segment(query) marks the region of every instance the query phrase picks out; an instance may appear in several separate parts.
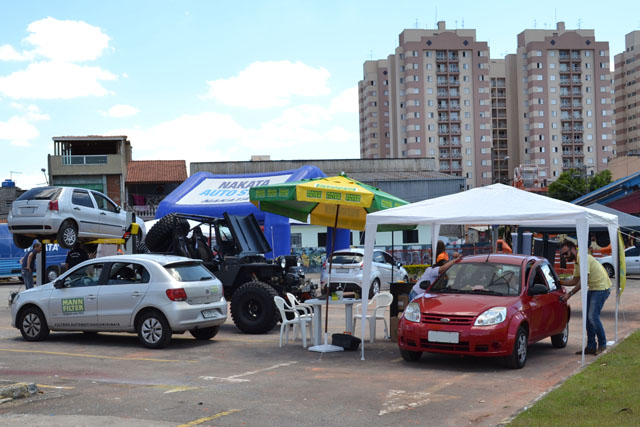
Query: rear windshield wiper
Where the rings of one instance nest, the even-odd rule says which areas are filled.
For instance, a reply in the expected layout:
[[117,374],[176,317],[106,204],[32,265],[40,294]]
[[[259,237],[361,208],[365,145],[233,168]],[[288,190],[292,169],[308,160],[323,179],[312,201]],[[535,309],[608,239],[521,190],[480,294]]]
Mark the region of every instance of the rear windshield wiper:
[[201,281],[211,280],[213,278],[211,277],[202,277],[198,280]]

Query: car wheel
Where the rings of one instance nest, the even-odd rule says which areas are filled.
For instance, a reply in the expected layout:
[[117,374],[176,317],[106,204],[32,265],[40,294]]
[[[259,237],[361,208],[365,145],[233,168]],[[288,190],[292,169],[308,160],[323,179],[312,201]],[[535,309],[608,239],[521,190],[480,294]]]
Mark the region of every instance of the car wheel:
[[29,249],[31,246],[35,238],[17,234],[13,234],[13,241],[15,245],[16,246],[21,249]]
[[605,269],[609,277],[612,278],[614,277],[615,273],[614,267],[610,264],[603,264],[603,266]]
[[23,338],[27,341],[41,341],[47,338],[50,332],[45,318],[41,310],[35,307],[28,307],[21,315],[18,324]]
[[251,334],[259,334],[266,333],[272,330],[277,323],[279,318],[279,313],[275,305],[274,298],[277,294],[274,288],[265,283],[257,281],[251,281],[243,285],[233,293],[230,306],[232,318],[235,324],[241,331]]
[[515,369],[520,369],[524,367],[526,363],[527,357],[528,345],[528,341],[527,332],[525,327],[521,326],[516,333],[516,337],[514,343],[514,347],[511,355],[507,357],[507,364],[510,368]]
[[369,290],[369,299],[370,299],[380,291],[380,283],[379,279],[375,279],[372,283]]
[[59,276],[59,270],[57,266],[49,266],[46,271],[46,278],[47,282],[52,282],[56,280]]
[[57,234],[57,240],[61,247],[65,249],[72,249],[76,244],[78,237],[78,232],[76,227],[72,221],[68,220],[63,222]]
[[213,326],[215,327],[210,327],[194,329],[190,330],[191,335],[197,340],[208,340],[216,336],[219,330],[219,326]]
[[405,361],[412,362],[414,362],[419,361],[422,355],[422,352],[418,351],[412,351],[400,349],[400,353],[402,357]]
[[569,323],[568,320],[562,332],[556,335],[551,336],[551,340],[553,347],[558,348],[565,348],[568,342],[569,332]]
[[147,233],[145,240],[145,243],[148,249],[153,252],[165,252],[169,250],[173,241],[174,227],[179,235],[186,235],[190,227],[187,220],[172,214],[170,214],[163,217],[155,223]]
[[166,318],[159,312],[154,310],[143,313],[139,319],[137,325],[138,336],[141,343],[147,348],[156,349],[164,347],[170,342],[172,333]]

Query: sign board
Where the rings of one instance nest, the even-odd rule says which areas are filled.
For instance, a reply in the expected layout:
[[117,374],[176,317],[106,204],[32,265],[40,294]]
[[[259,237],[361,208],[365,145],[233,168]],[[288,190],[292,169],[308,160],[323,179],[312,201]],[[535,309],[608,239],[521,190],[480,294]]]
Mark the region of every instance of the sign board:
[[196,205],[213,204],[250,203],[249,196],[249,189],[253,187],[274,184],[285,183],[291,176],[291,174],[279,175],[256,177],[216,178],[211,178],[205,179],[177,202],[176,205]]

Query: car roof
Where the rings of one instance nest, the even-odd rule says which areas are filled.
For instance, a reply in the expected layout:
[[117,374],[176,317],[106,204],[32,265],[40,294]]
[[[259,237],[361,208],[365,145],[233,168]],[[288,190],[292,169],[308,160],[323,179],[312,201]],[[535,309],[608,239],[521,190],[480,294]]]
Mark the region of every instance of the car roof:
[[485,262],[505,264],[512,265],[522,265],[523,262],[531,260],[534,261],[541,261],[546,259],[544,258],[530,255],[514,254],[486,254],[484,255],[480,255],[466,256],[462,258],[460,262],[465,263],[472,263]]
[[102,257],[91,260],[91,261],[100,260],[106,262],[133,262],[152,261],[164,266],[166,265],[184,262],[201,263],[201,260],[193,259],[174,255],[158,254],[125,254],[123,255],[115,255]]

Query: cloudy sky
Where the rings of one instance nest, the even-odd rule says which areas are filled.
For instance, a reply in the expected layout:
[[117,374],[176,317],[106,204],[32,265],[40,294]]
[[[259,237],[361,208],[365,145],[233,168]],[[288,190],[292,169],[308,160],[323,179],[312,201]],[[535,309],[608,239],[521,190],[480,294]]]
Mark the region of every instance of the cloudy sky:
[[0,149],[0,180],[12,177],[23,189],[45,183],[41,169],[47,165],[47,154],[53,151],[52,137],[67,135],[127,135],[132,143],[134,159],[184,159],[188,161],[248,161],[253,154],[270,155],[272,159],[357,158],[359,154],[357,87],[364,60],[385,58],[397,47],[398,34],[405,28],[434,28],[436,20],[446,20],[448,27],[476,28],[478,39],[489,41],[492,58],[516,51],[516,34],[527,28],[552,28],[556,19],[566,21],[567,28],[594,28],[598,40],[609,41],[613,55],[624,50],[624,34],[640,28],[636,2],[616,2],[616,10],[594,1],[536,2],[523,8],[510,1],[490,1],[491,10],[480,10],[477,1],[457,1],[442,5],[424,1],[287,1],[283,0],[235,2],[211,0],[66,1],[0,1]]

